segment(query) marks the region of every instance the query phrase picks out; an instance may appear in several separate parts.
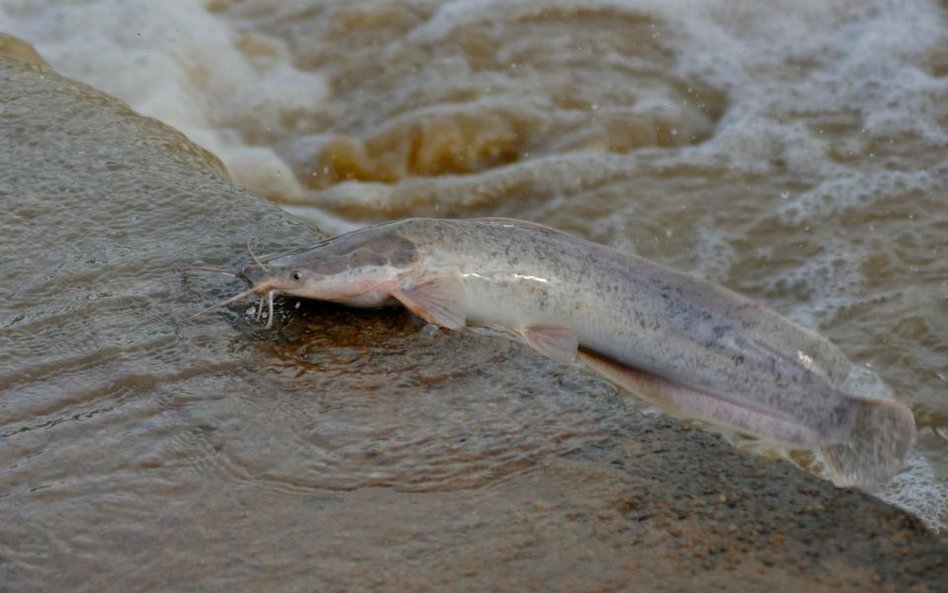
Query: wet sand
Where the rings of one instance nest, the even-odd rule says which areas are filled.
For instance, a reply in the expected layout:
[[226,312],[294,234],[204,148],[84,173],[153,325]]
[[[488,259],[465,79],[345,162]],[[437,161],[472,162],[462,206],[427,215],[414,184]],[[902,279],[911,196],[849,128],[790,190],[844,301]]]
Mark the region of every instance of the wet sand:
[[324,235],[226,180],[215,158],[160,123],[136,115],[119,102],[39,66],[0,56],[0,192],[4,201],[0,255],[5,296],[0,302],[0,515],[0,591],[246,590],[320,591],[684,591],[937,591],[948,578],[948,545],[915,518],[861,492],[836,488],[785,463],[743,454],[712,434],[630,408],[608,384],[557,365],[508,340],[466,333],[425,333],[417,320],[400,310],[363,312],[285,301],[276,328],[265,332],[237,306],[188,324],[184,318],[239,288],[232,280],[183,274],[188,265],[235,266],[247,260],[244,245],[255,234],[260,253],[313,243]]

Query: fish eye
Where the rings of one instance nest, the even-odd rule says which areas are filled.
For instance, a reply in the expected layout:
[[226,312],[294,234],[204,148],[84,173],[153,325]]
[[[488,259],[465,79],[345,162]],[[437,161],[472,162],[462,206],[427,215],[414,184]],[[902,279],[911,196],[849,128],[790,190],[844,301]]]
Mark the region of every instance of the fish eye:
[[300,271],[294,271],[291,275],[291,277],[294,281],[298,281],[302,279],[302,275]]

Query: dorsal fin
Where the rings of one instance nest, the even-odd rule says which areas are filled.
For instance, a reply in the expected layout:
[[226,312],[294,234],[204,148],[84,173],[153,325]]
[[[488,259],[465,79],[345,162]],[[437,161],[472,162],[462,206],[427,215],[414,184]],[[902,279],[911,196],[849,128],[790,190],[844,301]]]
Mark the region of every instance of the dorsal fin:
[[516,228],[530,231],[542,234],[550,237],[554,237],[558,240],[587,245],[592,244],[599,245],[595,243],[582,238],[548,226],[533,222],[510,218],[498,217],[482,217],[482,218],[469,219],[474,222],[496,226],[503,226]]
[[474,222],[502,226],[510,226],[534,230],[559,233],[562,232],[553,228],[534,222],[511,218],[501,217],[481,217],[479,218],[469,219]]

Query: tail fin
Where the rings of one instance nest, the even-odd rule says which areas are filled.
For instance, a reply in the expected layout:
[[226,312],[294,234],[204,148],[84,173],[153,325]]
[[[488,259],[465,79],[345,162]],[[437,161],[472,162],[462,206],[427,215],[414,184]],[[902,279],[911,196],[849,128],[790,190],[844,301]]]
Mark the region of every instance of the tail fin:
[[895,401],[861,399],[852,423],[834,442],[825,445],[821,448],[824,458],[833,474],[833,481],[839,486],[855,486],[870,490],[877,488],[889,480],[896,474],[913,443],[915,434],[915,421],[912,412],[906,405]]

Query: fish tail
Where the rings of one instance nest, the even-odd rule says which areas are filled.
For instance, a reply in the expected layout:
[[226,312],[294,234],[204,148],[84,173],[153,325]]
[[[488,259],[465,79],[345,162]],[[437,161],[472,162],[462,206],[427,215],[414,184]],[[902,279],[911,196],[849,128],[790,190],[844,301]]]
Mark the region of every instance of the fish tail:
[[840,486],[855,486],[865,489],[875,489],[891,479],[899,470],[913,443],[915,434],[915,419],[909,407],[897,401],[858,399],[855,405],[855,412],[847,427],[833,441],[822,446],[821,451],[833,475],[833,482]]

